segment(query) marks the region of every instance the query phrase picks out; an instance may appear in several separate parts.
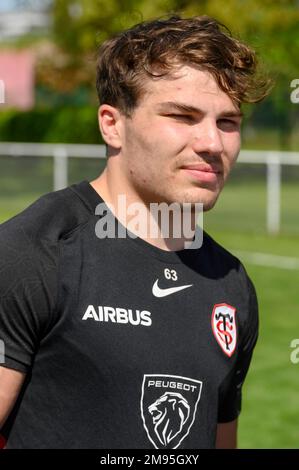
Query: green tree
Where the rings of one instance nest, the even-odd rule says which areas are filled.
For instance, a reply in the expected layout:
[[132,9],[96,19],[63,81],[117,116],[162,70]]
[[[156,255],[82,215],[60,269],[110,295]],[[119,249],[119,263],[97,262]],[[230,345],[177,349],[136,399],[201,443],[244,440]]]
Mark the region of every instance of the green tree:
[[109,0],[54,0],[53,4],[54,26],[54,32],[57,43],[69,51],[74,54],[90,52],[100,43],[118,32],[148,18],[165,14],[167,12],[172,10],[175,2],[171,0]]
[[[72,57],[71,66],[75,69],[82,68],[84,64],[90,64],[90,58],[95,58],[96,47],[104,40],[120,31],[129,27],[138,22],[173,12],[179,12],[185,17],[193,15],[206,14],[214,17],[224,24],[228,26],[232,33],[253,46],[264,63],[266,69],[275,82],[274,89],[264,106],[269,110],[269,123],[273,121],[275,117],[280,135],[281,147],[286,147],[293,128],[298,119],[299,106],[291,103],[290,98],[291,89],[290,84],[294,78],[299,78],[299,37],[298,33],[299,25],[299,0],[224,0],[166,0],[53,0],[52,8],[54,21],[53,26],[56,43]],[[70,76],[75,77],[76,73],[70,72]]]
[[294,78],[299,78],[299,0],[224,0],[211,0],[202,3],[190,0],[185,11],[187,15],[200,14],[204,13],[215,17],[232,31],[253,46],[265,65],[265,69],[273,79],[275,84],[271,94],[265,103],[266,109],[275,116],[269,116],[269,123],[275,121],[280,137],[280,145],[281,149],[288,148],[293,129],[298,125],[299,117],[299,106],[290,102],[291,91],[290,84]]

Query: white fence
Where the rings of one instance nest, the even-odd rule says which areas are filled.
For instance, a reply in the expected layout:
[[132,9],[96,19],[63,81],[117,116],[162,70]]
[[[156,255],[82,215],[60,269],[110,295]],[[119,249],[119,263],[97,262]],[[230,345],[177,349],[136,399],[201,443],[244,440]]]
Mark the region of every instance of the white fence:
[[[64,188],[68,185],[68,157],[89,158],[105,158],[105,145],[59,144],[14,143],[0,143],[0,156],[25,157],[47,157],[52,156],[54,160],[53,189],[56,190]],[[281,165],[299,165],[299,152],[259,151],[248,151],[242,150],[238,158],[238,163],[261,164],[265,164],[267,168],[267,229],[269,233],[274,234],[279,233],[281,220]]]

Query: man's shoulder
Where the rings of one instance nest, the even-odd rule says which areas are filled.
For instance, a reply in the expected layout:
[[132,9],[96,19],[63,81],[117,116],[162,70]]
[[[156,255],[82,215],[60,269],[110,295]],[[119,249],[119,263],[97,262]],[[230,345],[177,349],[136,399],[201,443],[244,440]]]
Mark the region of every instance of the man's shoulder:
[[205,254],[212,274],[220,278],[224,277],[232,280],[233,283],[236,282],[235,288],[236,287],[247,290],[252,284],[247,272],[242,262],[239,258],[232,253],[213,238],[208,233],[204,232],[203,239],[203,245],[205,248]]
[[0,225],[0,240],[15,241],[20,240],[24,237],[33,241],[42,241],[55,242],[64,237],[70,232],[86,222],[92,214],[91,208],[86,205],[79,196],[76,190],[77,185],[73,185],[61,190],[48,193],[42,196],[20,213]]
[[210,257],[213,257],[221,263],[223,263],[236,267],[240,265],[240,260],[227,249],[213,238],[211,235],[204,231],[203,236],[203,245],[208,253]]
[[22,212],[0,226],[0,326],[1,334],[6,344],[7,357],[6,362],[7,366],[25,372],[31,365],[39,341],[59,318],[58,301],[59,297],[60,249],[60,242],[62,238],[88,220],[92,213],[76,192],[77,191],[69,187],[63,190],[47,194],[41,197]]

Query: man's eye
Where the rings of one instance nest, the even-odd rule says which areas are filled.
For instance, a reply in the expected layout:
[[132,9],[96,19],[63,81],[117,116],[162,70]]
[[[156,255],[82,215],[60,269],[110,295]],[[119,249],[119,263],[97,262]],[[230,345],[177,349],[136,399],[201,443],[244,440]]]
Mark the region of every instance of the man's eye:
[[193,116],[189,115],[179,114],[169,114],[166,116],[171,117],[177,119],[187,120],[191,122],[192,120],[193,122]]
[[233,120],[227,119],[222,119],[219,121],[220,127],[222,127],[232,129],[240,128],[238,127],[240,126],[239,122]]

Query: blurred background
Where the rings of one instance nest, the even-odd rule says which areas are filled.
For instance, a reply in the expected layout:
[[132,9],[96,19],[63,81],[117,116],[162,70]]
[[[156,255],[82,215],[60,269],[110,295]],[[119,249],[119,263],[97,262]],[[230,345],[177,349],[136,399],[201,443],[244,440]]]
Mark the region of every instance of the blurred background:
[[215,238],[243,261],[256,286],[260,307],[260,336],[250,371],[244,387],[243,410],[240,419],[239,446],[246,448],[299,448],[298,407],[299,365],[291,362],[291,341],[299,336],[299,184],[299,0],[114,0],[0,0],[0,223],[15,215],[43,194],[84,179],[93,180],[104,167],[102,142],[97,123],[97,99],[95,89],[95,65],[97,48],[101,42],[115,33],[141,21],[174,12],[188,16],[207,13],[227,25],[231,31],[256,49],[265,69],[276,83],[271,94],[262,104],[245,107],[242,153],[229,181],[214,210],[204,217],[205,229]]

